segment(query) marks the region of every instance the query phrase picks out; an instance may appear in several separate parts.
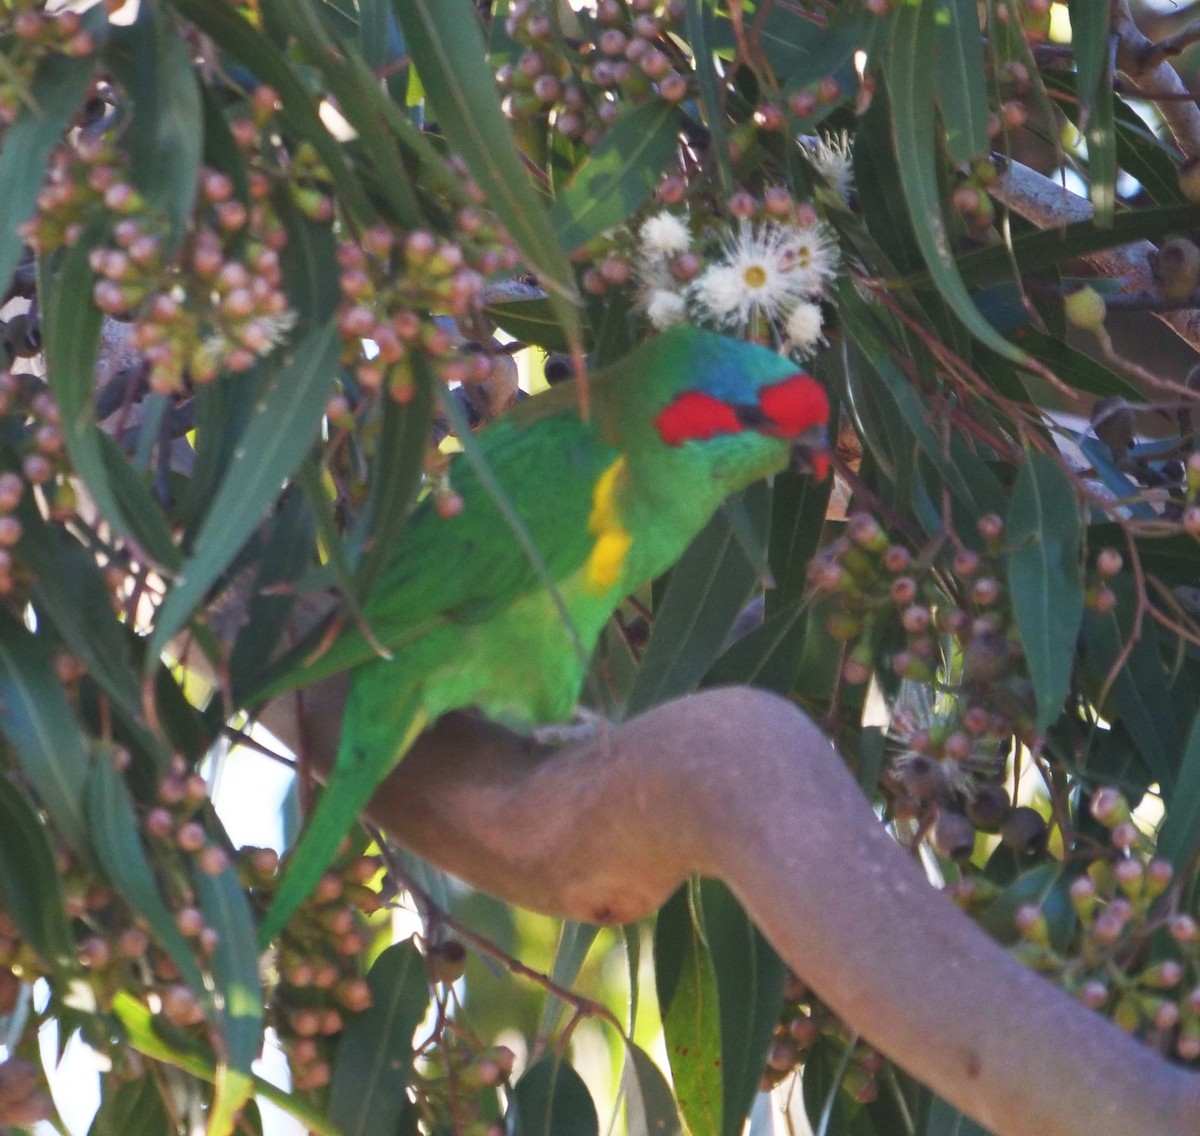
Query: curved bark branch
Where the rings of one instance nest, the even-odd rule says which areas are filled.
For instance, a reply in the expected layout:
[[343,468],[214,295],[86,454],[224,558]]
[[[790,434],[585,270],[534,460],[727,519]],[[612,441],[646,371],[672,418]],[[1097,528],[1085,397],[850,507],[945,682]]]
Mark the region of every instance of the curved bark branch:
[[[576,921],[623,922],[651,913],[691,872],[721,878],[729,885],[790,967],[853,1027],[905,1069],[1000,1136],[1184,1136],[1200,1133],[1200,1079],[1169,1064],[1017,962],[929,885],[912,859],[887,835],[828,741],[794,705],[764,692],[740,688],[709,691],[668,703],[584,745],[552,753],[495,725],[462,716],[447,717],[423,738],[375,796],[371,816],[415,852],[486,891],[523,906]],[[318,703],[313,717],[326,732],[337,716]],[[318,740],[316,766],[333,751]]]

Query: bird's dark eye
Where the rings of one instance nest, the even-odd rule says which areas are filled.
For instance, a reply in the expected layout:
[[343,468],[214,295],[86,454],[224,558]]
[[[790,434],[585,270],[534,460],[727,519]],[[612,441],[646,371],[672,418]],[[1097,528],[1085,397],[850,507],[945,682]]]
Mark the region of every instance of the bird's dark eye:
[[768,418],[762,407],[757,404],[734,404],[732,408],[738,421],[744,428],[758,430],[770,424]]

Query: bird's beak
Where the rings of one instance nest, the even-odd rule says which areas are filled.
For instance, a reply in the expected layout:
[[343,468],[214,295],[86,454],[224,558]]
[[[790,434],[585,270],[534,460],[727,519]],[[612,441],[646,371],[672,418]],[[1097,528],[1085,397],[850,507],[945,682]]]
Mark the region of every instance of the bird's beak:
[[831,467],[831,458],[827,431],[824,425],[811,427],[798,436],[792,443],[792,467],[798,472],[810,474],[822,481],[828,477]]

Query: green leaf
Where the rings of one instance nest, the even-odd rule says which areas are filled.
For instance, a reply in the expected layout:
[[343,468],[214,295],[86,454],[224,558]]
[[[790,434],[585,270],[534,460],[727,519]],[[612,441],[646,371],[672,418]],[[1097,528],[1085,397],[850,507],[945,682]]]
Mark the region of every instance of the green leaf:
[[599,1123],[595,1106],[585,1084],[576,1071],[566,1062],[555,1056],[546,1056],[529,1068],[513,1087],[505,1120],[507,1136],[599,1136]]
[[679,130],[679,111],[674,105],[663,101],[653,101],[633,108],[621,115],[599,145],[578,169],[571,181],[550,210],[550,218],[559,244],[566,250],[577,249],[596,236],[623,223],[651,194],[674,152]]
[[309,452],[335,379],[340,341],[336,327],[331,324],[314,330],[295,346],[292,361],[273,377],[256,405],[198,533],[193,553],[159,610],[147,654],[147,661],[156,660],[169,639],[181,628],[214,582],[219,578]]
[[771,524],[769,548],[769,563],[775,585],[766,592],[766,611],[772,614],[797,601],[806,590],[808,567],[818,545],[835,479],[830,477],[823,482],[789,471],[783,471],[774,477],[771,494]]
[[547,291],[561,322],[573,342],[579,340],[579,318],[575,307],[574,274],[563,250],[557,241],[544,204],[532,185],[501,109],[472,0],[394,0],[394,8],[440,127],[466,165],[494,211]]
[[718,992],[721,1066],[724,1100],[722,1131],[725,1136],[740,1136],[757,1093],[782,1002],[786,968],[725,885],[717,880],[702,880],[699,886],[700,906],[705,941],[711,957]]
[[[1111,227],[1104,229],[1098,227],[1091,218],[1066,225],[1025,234],[1014,239],[1010,248],[999,246],[969,252],[959,258],[958,267],[964,280],[974,285],[985,285],[1010,278],[1014,260],[1022,272],[1029,273],[1054,267],[1068,260],[1144,239],[1160,239],[1163,234],[1178,230],[1189,231],[1195,226],[1196,206],[1188,204],[1133,210],[1116,216]],[[920,273],[892,283],[921,288],[933,280],[932,273]]]
[[[757,39],[781,85],[793,92],[849,66],[856,51],[869,49],[877,31],[887,21],[860,5],[840,5],[829,10],[827,23],[823,26],[791,6],[780,4],[764,5],[755,16],[756,25],[762,20]],[[727,5],[717,5],[719,13],[725,17]],[[727,41],[733,39],[731,31],[725,28]]]
[[280,196],[273,203],[287,232],[288,241],[279,255],[284,287],[296,313],[298,330],[307,331],[324,323],[332,317],[340,297],[338,286],[339,270],[336,261],[337,242],[332,226],[306,218],[286,196]]
[[[717,511],[672,570],[664,597],[655,609],[653,628],[631,691],[625,712],[630,716],[694,688],[716,658],[755,586],[757,576],[723,511]],[[770,504],[770,491],[761,484],[745,493],[761,546]]]
[[953,458],[933,427],[928,406],[906,376],[895,363],[888,343],[880,333],[874,316],[844,288],[840,295],[846,299],[845,331],[865,366],[859,369],[859,377],[869,384],[876,412],[891,420],[893,430],[906,428],[916,446],[935,468],[940,480],[975,518],[987,512],[1003,512],[1005,501],[999,482],[982,460],[961,450]]
[[172,914],[163,899],[139,835],[141,826],[123,779],[113,763],[111,753],[101,750],[92,762],[87,784],[87,806],[93,844],[105,875],[116,891],[145,923],[175,964],[183,979],[210,1012],[212,1001],[191,945],[177,928]]
[[712,959],[694,925],[688,894],[690,884],[682,886],[661,909],[656,920],[654,947],[655,971],[666,1046],[679,1110],[690,1133],[723,1134],[723,1084],[718,992]]
[[352,1018],[339,1043],[330,1093],[329,1118],[343,1136],[395,1136],[399,1120],[408,1104],[407,1094],[413,1058],[413,1033],[426,1015],[430,997],[425,961],[411,940],[389,946],[376,960],[367,976],[373,1005]]
[[981,44],[978,8],[975,0],[935,0],[935,14],[937,61],[934,71],[942,119],[946,132],[947,151],[952,161],[961,164],[987,153],[990,147],[988,128],[989,109]]
[[805,1111],[813,1131],[826,1133],[830,1136],[894,1136],[894,1134],[878,1132],[868,1111],[842,1088],[848,1063],[845,1042],[824,1036],[807,1053],[801,1085]]
[[131,180],[152,211],[165,213],[169,221],[169,252],[180,243],[193,208],[204,137],[202,104],[189,43],[166,10],[146,4],[139,9],[139,19],[129,28],[117,33],[107,56],[121,85],[132,100],[132,117],[124,137],[130,152]]
[[131,1081],[108,1073],[103,1078],[100,1105],[86,1136],[173,1136],[176,1130],[160,1091],[155,1074],[147,1073]]
[[[704,686],[750,684],[785,696],[791,692],[802,665],[812,623],[810,612],[794,604],[769,615],[763,622],[729,646],[714,662],[704,677]],[[818,623],[817,633],[827,644],[832,642]]]
[[1156,854],[1169,860],[1179,875],[1187,870],[1200,846],[1200,712],[1193,719],[1192,727],[1180,760],[1178,778],[1166,799],[1166,816],[1158,836]]
[[1060,715],[1069,690],[1077,639],[1084,611],[1083,567],[1080,554],[1080,506],[1073,486],[1056,459],[1044,454],[1029,451],[1019,472],[1008,510],[1006,533],[1010,551],[1006,558],[1007,575],[1017,624],[1036,695],[1038,728],[1044,730]]
[[1089,111],[1102,96],[1102,85],[1112,94],[1108,76],[1108,65],[1111,48],[1109,21],[1109,5],[1095,3],[1090,0],[1067,0],[1071,26],[1071,43],[1077,78],[1077,89],[1085,126]]
[[64,441],[71,461],[101,514],[121,536],[133,535],[109,482],[93,404],[95,360],[98,352],[102,315],[92,302],[93,275],[88,260],[91,249],[101,242],[104,231],[102,226],[93,226],[61,254],[39,262],[38,293],[43,306],[42,327],[48,382],[59,406]]
[[414,394],[406,404],[386,398],[375,454],[368,507],[370,528],[365,551],[356,574],[355,585],[357,596],[365,598],[382,571],[409,516],[419,490],[435,397],[435,379],[429,366],[413,366]]
[[[1125,726],[1152,775],[1166,795],[1173,791],[1178,760],[1183,748],[1186,728],[1180,718],[1185,709],[1174,702],[1155,624],[1147,619],[1125,662],[1117,674],[1100,709],[1102,717]],[[1123,575],[1110,582],[1118,598],[1118,608],[1106,613],[1085,611],[1083,620],[1084,666],[1092,687],[1107,680],[1113,664],[1121,657],[1132,630],[1134,604],[1132,580]],[[1185,707],[1189,718],[1192,706]]]
[[260,80],[274,89],[280,99],[283,122],[290,131],[311,144],[328,170],[346,206],[360,224],[370,224],[377,215],[358,177],[347,161],[341,146],[326,129],[319,116],[315,101],[296,74],[291,65],[263,33],[256,28],[234,7],[205,0],[173,0],[173,6],[209,36],[225,51],[238,60]]
[[0,900],[7,915],[44,964],[57,972],[69,974],[77,968],[73,934],[66,918],[58,868],[48,832],[24,794],[4,775],[0,773]]
[[930,1098],[923,1118],[924,1122],[920,1129],[921,1136],[992,1136],[991,1131],[976,1123],[940,1097],[934,1096],[923,1090]]
[[[551,973],[551,979],[559,988],[568,989],[573,985],[600,930],[597,925],[565,921],[561,924],[559,940]],[[538,1036],[549,1036],[554,1030],[564,1007],[562,1000],[552,993],[548,993],[545,1001],[538,1028]]]
[[892,105],[892,121],[901,185],[918,243],[940,295],[974,336],[1003,356],[1020,362],[1024,354],[1006,340],[982,317],[967,291],[953,257],[938,188],[935,121],[932,83],[937,70],[929,65],[935,54],[935,8],[929,0],[903,4],[897,12],[885,65]]
[[[204,1081],[215,1082],[217,1072],[212,1053],[198,1046],[182,1049],[170,1043],[156,1030],[153,1017],[145,1005],[125,990],[114,995],[112,1009],[124,1032],[124,1040],[139,1053],[178,1068]],[[343,1136],[323,1113],[299,1098],[256,1075],[253,1079],[255,1095],[272,1103],[301,1122],[304,1128],[315,1136]]]
[[[1089,197],[1093,206],[1095,224],[1100,229],[1112,227],[1116,201],[1117,152],[1114,110],[1115,97],[1108,79],[1104,77],[1087,120],[1085,134],[1088,150]],[[1104,5],[1088,5],[1091,10],[1104,11]]]
[[45,637],[34,636],[5,611],[0,613],[0,731],[12,748],[18,763],[60,835],[86,860],[90,844],[84,804],[84,789],[88,774],[88,762],[79,725],[62,689]]
[[282,506],[272,526],[251,594],[245,623],[235,641],[229,664],[230,682],[236,703],[240,693],[252,688],[267,666],[277,647],[297,598],[293,589],[287,586],[299,579],[314,557],[315,535],[313,513],[301,492],[293,492],[286,495]]
[[[1074,389],[1103,398],[1118,395],[1135,402],[1142,400],[1140,392],[1126,379],[1097,360],[1029,324],[1012,329],[1013,339],[1024,349],[1044,363],[1058,378]],[[1012,368],[1011,364],[1004,360],[996,360],[997,364]]]
[[536,346],[547,352],[569,352],[569,343],[554,315],[554,307],[547,298],[490,303],[485,309],[486,314],[505,332],[524,343]]
[[[721,96],[720,82],[713,49],[710,43],[710,30],[714,19],[716,6],[713,0],[686,0],[686,42],[691,48],[693,69],[698,85],[705,124],[710,132],[722,189],[728,196],[735,190],[725,126],[725,111]],[[653,168],[663,169],[665,164]]]
[[169,571],[174,571],[181,565],[182,558],[158,501],[151,491],[146,477],[135,470],[114,440],[106,434],[97,431],[98,449],[113,495],[121,514],[142,551],[156,563]]
[[321,78],[321,86],[335,98],[340,111],[358,133],[362,143],[362,160],[374,167],[377,176],[372,181],[378,196],[386,201],[393,218],[405,228],[416,228],[425,220],[418,206],[412,179],[402,160],[395,135],[389,128],[389,118],[397,111],[359,54],[354,43],[344,35],[336,39],[328,34],[312,4],[305,0],[263,0],[269,18],[273,16],[288,33]]
[[198,870],[193,873],[193,881],[206,924],[218,932],[218,942],[210,960],[220,1007],[223,1042],[215,1080],[215,1094],[209,1113],[207,1136],[228,1136],[234,1130],[239,1113],[253,1092],[252,1065],[262,1047],[263,1025],[263,991],[258,966],[258,953],[254,935],[254,919],[235,869],[230,866],[214,877]]
[[621,1083],[626,1103],[626,1120],[628,1136],[683,1136],[682,1125],[671,1088],[659,1068],[645,1052],[632,1042],[628,1042]]
[[38,66],[31,85],[29,102],[23,105],[15,122],[4,132],[0,149],[0,200],[4,203],[5,223],[0,228],[0,288],[6,288],[20,258],[24,243],[19,231],[21,224],[33,214],[46,173],[50,153],[63,137],[82,101],[90,84],[95,62],[92,58],[77,59],[52,52]]

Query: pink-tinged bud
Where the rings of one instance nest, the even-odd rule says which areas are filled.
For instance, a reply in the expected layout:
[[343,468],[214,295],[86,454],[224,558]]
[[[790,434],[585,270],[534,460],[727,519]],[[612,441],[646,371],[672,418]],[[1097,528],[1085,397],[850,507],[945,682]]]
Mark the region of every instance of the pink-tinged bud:
[[187,853],[195,853],[205,846],[206,840],[206,835],[202,825],[194,821],[190,821],[181,825],[176,833],[176,844],[181,850]]
[[157,807],[149,810],[143,821],[143,828],[148,835],[155,838],[163,839],[169,836],[173,831],[174,823],[172,816],[165,808]]
[[180,909],[175,916],[175,924],[180,933],[189,938],[197,936],[205,926],[202,914],[196,907],[187,906]]
[[1136,847],[1140,839],[1140,834],[1136,826],[1131,821],[1119,824],[1112,830],[1111,841],[1114,847],[1122,851],[1128,851]]
[[1110,787],[1102,787],[1093,794],[1090,805],[1090,810],[1093,818],[1106,827],[1111,828],[1129,819],[1131,814],[1127,800],[1117,789]]
[[1184,914],[1178,914],[1171,917],[1168,923],[1168,931],[1173,940],[1182,945],[1194,944],[1200,936],[1200,931],[1195,920],[1191,916]]
[[167,988],[161,995],[162,1012],[167,1021],[178,1027],[186,1027],[200,1024],[204,1019],[203,1009],[194,993],[187,986],[177,985]]

